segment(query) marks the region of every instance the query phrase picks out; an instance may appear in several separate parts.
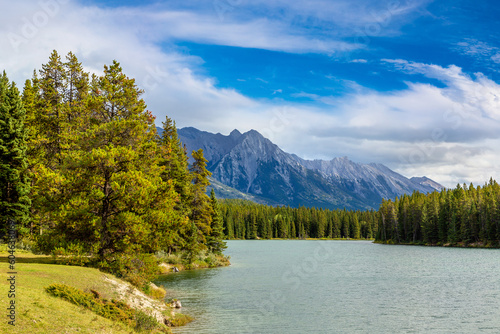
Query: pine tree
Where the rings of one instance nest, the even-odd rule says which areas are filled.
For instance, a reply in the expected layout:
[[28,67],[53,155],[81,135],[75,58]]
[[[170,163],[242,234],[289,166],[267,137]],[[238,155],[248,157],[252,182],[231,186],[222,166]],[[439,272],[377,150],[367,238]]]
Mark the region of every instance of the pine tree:
[[38,77],[35,71],[32,79],[26,81],[23,93],[23,99],[26,109],[26,124],[29,129],[28,150],[29,169],[32,181],[30,196],[33,202],[31,213],[32,223],[29,230],[33,233],[36,228],[41,235],[44,229],[52,228],[57,215],[57,208],[63,190],[61,184],[63,180],[59,170],[61,163],[61,155],[63,132],[65,118],[64,91],[66,76],[64,66],[57,52],[53,51],[47,64],[43,64]]
[[206,240],[205,236],[211,234],[212,213],[212,209],[209,198],[206,194],[206,187],[210,184],[208,178],[211,174],[206,168],[206,164],[208,161],[204,158],[202,149],[191,152],[194,162],[190,169],[193,179],[192,192],[191,211],[190,218],[197,228],[197,242],[204,245],[200,248],[204,248],[206,244]]
[[210,251],[217,254],[222,254],[223,250],[227,248],[225,241],[224,243],[223,221],[221,211],[213,189],[211,191],[210,199],[212,210],[212,222],[211,231],[207,239],[207,245]]
[[226,238],[229,239],[234,239],[234,224],[232,216],[231,212],[230,214],[229,212],[224,221],[225,231]]
[[191,186],[192,176],[189,172],[189,168],[188,157],[184,148],[178,137],[177,130],[175,122],[168,117],[166,119],[163,123],[163,130],[161,135],[158,139],[158,142],[161,148],[162,160],[159,165],[166,167],[161,177],[165,181],[169,181],[173,183],[175,191],[180,195],[176,208],[182,215],[189,216],[190,212],[190,206],[192,199],[192,188]]
[[297,236],[296,228],[295,223],[296,222],[292,221],[290,222],[291,226],[290,233],[290,238],[291,238],[295,239]]
[[2,225],[2,234],[7,233],[7,221],[12,220],[17,226],[17,231],[22,235],[26,234],[26,229],[29,219],[29,211],[31,203],[29,198],[30,184],[27,172],[28,165],[26,156],[27,150],[26,144],[27,136],[27,132],[24,124],[25,118],[25,110],[18,90],[14,83],[10,84],[5,71],[0,78],[0,217]]
[[61,160],[59,155],[61,151],[61,137],[62,123],[64,120],[64,106],[63,102],[65,86],[66,74],[62,60],[57,52],[53,51],[47,64],[42,65],[37,87],[38,87],[40,96],[37,107],[37,112],[40,125],[38,129],[42,137],[42,143],[45,153],[46,165],[52,170],[56,169],[57,164],[60,164]]
[[350,234],[350,226],[348,217],[345,211],[343,212],[342,221],[342,237],[345,238],[349,238]]
[[178,197],[174,208],[178,216],[182,218],[179,225],[170,229],[168,254],[175,250],[179,250],[187,246],[187,239],[193,230],[189,221],[189,217],[191,213],[192,195],[192,176],[189,170],[187,155],[178,137],[175,123],[167,116],[163,124],[163,130],[161,136],[157,136],[157,141],[161,158],[159,164],[163,169],[161,176],[163,181],[171,184]]
[[350,227],[351,233],[351,237],[355,239],[359,239],[361,238],[361,234],[360,225],[356,214],[354,213],[351,218],[350,221],[351,225],[350,223],[351,229]]

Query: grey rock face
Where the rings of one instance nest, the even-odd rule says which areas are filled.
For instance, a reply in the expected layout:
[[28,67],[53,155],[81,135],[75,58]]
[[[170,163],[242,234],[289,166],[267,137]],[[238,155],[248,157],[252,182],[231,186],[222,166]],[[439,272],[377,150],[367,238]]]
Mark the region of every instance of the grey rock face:
[[319,160],[305,160],[295,155],[286,153],[255,130],[241,134],[237,129],[228,136],[201,131],[194,128],[183,128],[178,131],[180,139],[188,147],[188,152],[202,148],[205,157],[209,162],[207,167],[212,173],[212,177],[222,184],[243,193],[250,194],[273,205],[278,204],[294,206],[313,206],[327,208],[365,209],[378,208],[382,198],[394,198],[403,194],[411,193],[416,190],[425,193],[443,189],[441,185],[425,177],[409,179],[393,171],[381,164],[361,164],[353,162],[346,157],[336,158],[329,161]]

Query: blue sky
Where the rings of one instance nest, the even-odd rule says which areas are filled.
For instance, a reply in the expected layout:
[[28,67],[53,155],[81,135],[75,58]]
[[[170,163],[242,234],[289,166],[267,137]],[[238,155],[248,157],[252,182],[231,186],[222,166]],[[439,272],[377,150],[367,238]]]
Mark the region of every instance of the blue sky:
[[144,96],[149,108],[158,118],[158,124],[167,115],[175,119],[179,127],[193,126],[203,130],[227,134],[234,128],[244,131],[256,129],[288,152],[310,159],[329,159],[345,155],[355,161],[383,163],[408,177],[425,175],[449,187],[463,182],[481,184],[493,177],[500,181],[500,82],[500,10],[494,1],[427,1],[318,0],[300,1],[270,0],[99,1],[87,0],[27,0],[4,5],[0,18],[0,65],[14,81],[21,83],[45,62],[54,48],[63,55],[72,50],[90,71],[98,73],[114,59],[121,62],[125,71],[146,91]]

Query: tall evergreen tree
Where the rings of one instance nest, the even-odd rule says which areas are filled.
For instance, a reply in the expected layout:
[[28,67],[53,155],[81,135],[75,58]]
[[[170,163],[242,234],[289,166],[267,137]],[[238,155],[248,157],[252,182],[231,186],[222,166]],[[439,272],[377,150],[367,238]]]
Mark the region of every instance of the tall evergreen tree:
[[61,163],[61,159],[59,155],[61,150],[61,137],[62,123],[65,119],[64,114],[65,114],[63,101],[64,97],[66,74],[62,60],[57,52],[53,51],[47,64],[42,65],[37,86],[39,90],[40,98],[36,107],[40,125],[39,131],[43,138],[42,142],[45,154],[45,164],[52,170],[56,169],[57,165]]
[[188,157],[185,149],[179,139],[175,122],[167,116],[165,122],[162,122],[163,128],[162,135],[157,139],[161,148],[162,159],[160,165],[165,167],[162,177],[163,180],[172,182],[175,190],[180,196],[176,208],[183,215],[189,216],[190,212],[190,203],[192,199],[192,188],[191,186],[192,176],[189,172],[189,168]]
[[224,241],[223,219],[219,204],[215,196],[214,190],[212,188],[210,196],[210,200],[212,211],[212,222],[211,231],[207,239],[207,245],[210,251],[217,254],[221,254],[227,247]]
[[192,156],[194,162],[190,169],[192,174],[193,181],[192,190],[191,213],[190,218],[197,228],[197,239],[202,248],[206,247],[206,235],[210,235],[211,231],[212,215],[213,215],[209,197],[206,194],[207,187],[210,183],[208,178],[211,174],[206,168],[207,161],[203,155],[203,150],[199,149],[198,151],[193,151]]
[[24,122],[25,120],[25,110],[18,90],[14,83],[10,83],[4,71],[0,78],[0,217],[2,225],[2,235],[7,232],[6,222],[11,219],[18,225],[18,231],[22,234],[26,234],[26,229],[29,219],[29,211],[31,203],[29,198],[30,184],[27,172],[27,149],[26,145],[27,133]]

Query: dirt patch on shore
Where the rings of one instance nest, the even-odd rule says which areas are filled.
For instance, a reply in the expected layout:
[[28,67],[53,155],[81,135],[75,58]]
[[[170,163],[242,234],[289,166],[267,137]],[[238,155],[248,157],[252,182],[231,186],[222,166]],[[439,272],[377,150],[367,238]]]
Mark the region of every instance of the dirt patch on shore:
[[162,302],[151,298],[139,290],[135,287],[128,283],[122,282],[117,281],[104,275],[104,280],[114,286],[115,289],[118,294],[118,299],[123,302],[127,304],[131,307],[142,311],[156,318],[159,323],[165,323],[165,317],[164,312],[170,309]]

